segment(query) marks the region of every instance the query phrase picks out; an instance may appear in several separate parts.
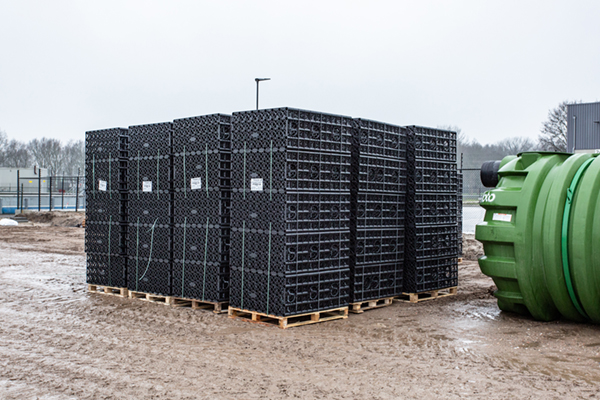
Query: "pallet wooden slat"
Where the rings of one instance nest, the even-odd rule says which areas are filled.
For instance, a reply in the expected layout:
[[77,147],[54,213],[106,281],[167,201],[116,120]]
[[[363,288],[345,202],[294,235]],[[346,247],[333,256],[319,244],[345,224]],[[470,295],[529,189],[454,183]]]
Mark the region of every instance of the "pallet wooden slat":
[[277,326],[282,329],[334,320],[348,318],[348,307],[344,307],[309,313],[305,313],[292,316],[283,317],[261,313],[254,311],[245,310],[238,308],[229,307],[228,312],[230,318],[238,318],[250,322],[270,326]]
[[211,310],[215,313],[219,314],[228,312],[228,302],[218,302],[204,301],[195,299],[172,297],[171,300],[171,305],[175,307],[190,308],[194,310],[202,309]]
[[139,299],[140,300],[159,304],[170,305],[172,296],[157,295],[149,293],[133,291],[129,291],[129,298]]
[[388,306],[392,304],[394,297],[386,297],[388,298],[383,298],[364,301],[360,302],[350,303],[349,311],[353,313],[362,313],[367,310]]
[[124,298],[128,297],[128,289],[126,288],[115,287],[99,285],[88,284],[88,292],[115,296]]
[[396,297],[397,301],[405,302],[416,303],[423,301],[436,299],[449,296],[456,295],[458,288],[456,287],[442,289],[429,291],[417,293],[404,293],[401,295]]

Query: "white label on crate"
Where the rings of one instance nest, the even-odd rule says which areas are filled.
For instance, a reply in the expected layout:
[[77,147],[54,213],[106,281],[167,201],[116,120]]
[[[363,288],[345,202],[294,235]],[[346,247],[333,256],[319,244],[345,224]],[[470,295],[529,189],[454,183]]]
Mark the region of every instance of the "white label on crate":
[[263,179],[261,178],[252,178],[251,181],[251,191],[263,191]]
[[152,181],[143,181],[142,190],[144,192],[152,192]]
[[201,189],[202,186],[200,177],[196,177],[198,178],[191,178],[191,190],[196,190]]
[[102,180],[99,180],[98,190],[101,191],[107,191],[107,182]]
[[492,220],[496,221],[511,222],[512,219],[512,215],[510,214],[498,213],[494,213],[493,216]]

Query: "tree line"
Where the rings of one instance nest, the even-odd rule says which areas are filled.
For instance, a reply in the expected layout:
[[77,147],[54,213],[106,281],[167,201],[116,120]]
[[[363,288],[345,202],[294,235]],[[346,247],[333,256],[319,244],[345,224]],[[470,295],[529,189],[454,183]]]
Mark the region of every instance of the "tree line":
[[450,130],[457,132],[457,163],[461,166],[461,154],[463,168],[480,168],[483,162],[490,160],[499,160],[509,155],[515,155],[522,152],[529,151],[554,151],[565,152],[567,147],[567,105],[580,102],[563,101],[556,108],[549,110],[547,120],[543,122],[537,139],[525,137],[515,137],[504,139],[492,144],[480,144],[476,139],[472,139],[463,133],[459,127],[453,126],[440,126],[439,128]]
[[85,153],[85,145],[83,140],[73,141],[73,140],[63,144],[60,140],[49,138],[34,139],[28,142],[22,142],[15,139],[9,140],[5,132],[0,131],[0,167],[25,168],[31,168],[35,166],[48,169],[49,174],[56,175],[77,175],[79,170],[82,174],[84,173]]

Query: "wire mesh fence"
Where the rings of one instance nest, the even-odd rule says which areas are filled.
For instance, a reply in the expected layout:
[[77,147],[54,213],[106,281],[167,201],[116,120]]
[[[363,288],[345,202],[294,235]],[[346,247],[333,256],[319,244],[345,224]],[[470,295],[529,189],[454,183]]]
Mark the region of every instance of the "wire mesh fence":
[[49,176],[41,177],[36,176],[32,177],[18,177],[18,187],[9,195],[3,196],[1,205],[2,213],[12,213],[21,212],[25,210],[38,211],[47,211],[58,210],[81,211],[85,209],[86,202],[85,189],[85,176]]

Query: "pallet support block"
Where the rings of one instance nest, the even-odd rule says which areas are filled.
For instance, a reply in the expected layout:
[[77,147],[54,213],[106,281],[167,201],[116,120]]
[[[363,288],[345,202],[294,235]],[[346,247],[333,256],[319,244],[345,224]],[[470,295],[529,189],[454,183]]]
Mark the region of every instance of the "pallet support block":
[[402,302],[417,303],[422,301],[431,300],[444,297],[452,296],[457,294],[457,287],[451,287],[453,288],[448,288],[417,293],[405,293],[395,298],[398,301]]
[[266,314],[237,308],[229,307],[228,313],[230,318],[239,318],[245,321],[270,326],[277,326],[282,329],[286,329],[292,327],[313,324],[333,320],[348,318],[348,307],[344,307],[316,312],[307,313],[284,317]]
[[367,310],[388,306],[392,304],[394,297],[387,297],[389,298],[384,298],[364,301],[360,302],[350,303],[350,307],[349,311],[353,313],[362,313]]
[[88,292],[94,293],[98,293],[102,294],[111,295],[124,298],[128,297],[128,289],[126,288],[114,287],[88,284]]
[[194,299],[171,297],[171,304],[173,307],[190,308],[194,310],[204,309],[207,310],[211,310],[215,313],[219,314],[228,312],[228,302],[215,302],[205,301]]
[[129,291],[129,298],[155,303],[167,305],[171,305],[171,301],[172,297],[168,296],[158,295],[148,293],[132,291]]

